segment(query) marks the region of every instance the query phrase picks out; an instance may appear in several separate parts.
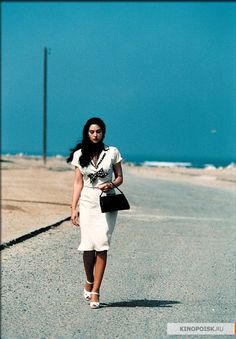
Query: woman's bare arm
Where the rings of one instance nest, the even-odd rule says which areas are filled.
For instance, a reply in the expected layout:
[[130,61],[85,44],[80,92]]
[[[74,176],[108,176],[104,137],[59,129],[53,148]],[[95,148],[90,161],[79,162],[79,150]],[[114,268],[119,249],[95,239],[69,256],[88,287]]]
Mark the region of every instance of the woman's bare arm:
[[74,225],[79,226],[78,221],[77,205],[79,200],[80,196],[83,186],[83,177],[78,167],[76,167],[75,172],[75,176],[74,181],[72,198],[71,213],[71,218],[72,222]]
[[112,183],[114,183],[114,185],[118,186],[122,184],[123,182],[123,175],[121,162],[118,163],[113,166],[113,170],[115,175],[115,178]]

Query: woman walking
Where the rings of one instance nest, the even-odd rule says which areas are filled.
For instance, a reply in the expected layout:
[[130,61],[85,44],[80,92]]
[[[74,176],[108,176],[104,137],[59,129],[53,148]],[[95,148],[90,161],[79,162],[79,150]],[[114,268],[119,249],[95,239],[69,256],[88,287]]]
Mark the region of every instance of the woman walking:
[[[94,117],[88,120],[83,129],[83,140],[72,151],[67,161],[75,166],[75,174],[72,199],[71,214],[71,221],[76,226],[80,226],[81,232],[81,241],[78,250],[83,251],[83,259],[86,278],[86,282],[84,288],[84,298],[90,302],[90,308],[99,308],[99,292],[105,269],[107,260],[107,252],[109,249],[112,235],[115,225],[117,216],[117,212],[101,213],[99,198],[102,190],[108,194],[114,194],[114,185],[118,186],[122,184],[123,180],[122,168],[121,163],[122,159],[120,153],[116,147],[106,146],[103,142],[106,131],[105,123],[99,118]],[[79,202],[79,217],[78,219],[77,205]]]

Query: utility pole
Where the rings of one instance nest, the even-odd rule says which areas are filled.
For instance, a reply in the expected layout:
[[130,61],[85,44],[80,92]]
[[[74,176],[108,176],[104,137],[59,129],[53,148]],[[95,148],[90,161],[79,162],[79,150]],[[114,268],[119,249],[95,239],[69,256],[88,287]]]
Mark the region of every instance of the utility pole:
[[45,165],[46,163],[47,145],[47,49],[45,46],[44,51],[44,82],[43,101],[43,161]]

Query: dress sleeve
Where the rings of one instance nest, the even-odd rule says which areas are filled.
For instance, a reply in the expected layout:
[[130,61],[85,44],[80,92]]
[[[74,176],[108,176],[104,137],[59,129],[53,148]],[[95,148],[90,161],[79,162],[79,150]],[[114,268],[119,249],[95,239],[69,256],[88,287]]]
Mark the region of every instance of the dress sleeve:
[[112,158],[113,165],[118,163],[122,161],[122,159],[121,155],[119,151],[116,147],[114,147],[113,154],[113,160]]
[[79,162],[79,158],[81,154],[79,153],[81,152],[76,151],[75,153],[74,151],[72,162],[71,160],[71,165],[78,167],[80,167]]

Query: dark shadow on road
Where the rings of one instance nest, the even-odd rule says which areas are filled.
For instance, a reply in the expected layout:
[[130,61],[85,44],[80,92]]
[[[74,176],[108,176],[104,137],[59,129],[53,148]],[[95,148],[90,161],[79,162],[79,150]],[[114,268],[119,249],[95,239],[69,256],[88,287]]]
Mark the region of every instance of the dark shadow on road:
[[17,238],[1,244],[0,247],[0,251],[1,251],[6,248],[8,248],[16,244],[20,243],[37,235],[59,226],[64,222],[70,220],[70,216],[57,222],[53,224],[46,226],[42,227],[24,235]]
[[176,304],[180,304],[180,302],[179,301],[167,300],[152,300],[142,299],[140,300],[135,300],[125,301],[115,302],[104,304],[106,303],[100,303],[101,307],[171,307]]
[[10,160],[0,159],[0,162],[9,163],[14,163],[14,161]]

